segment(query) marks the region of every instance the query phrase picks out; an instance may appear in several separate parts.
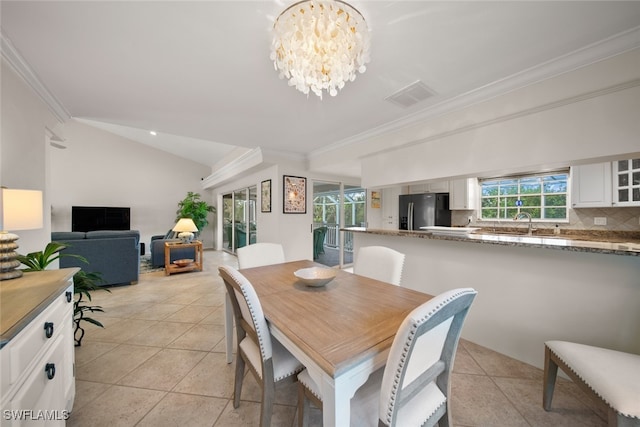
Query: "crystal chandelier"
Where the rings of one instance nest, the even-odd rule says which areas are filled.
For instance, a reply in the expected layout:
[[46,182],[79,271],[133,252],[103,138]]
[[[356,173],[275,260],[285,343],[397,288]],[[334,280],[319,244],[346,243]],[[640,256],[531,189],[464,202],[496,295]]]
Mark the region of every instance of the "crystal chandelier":
[[273,29],[274,34],[270,56],[281,79],[288,78],[288,84],[307,95],[311,91],[321,98],[324,89],[333,97],[344,87],[346,81],[355,81],[357,71],[364,74],[366,68],[365,64],[370,61],[370,35],[364,18],[360,12],[342,0],[303,0],[285,9],[275,21]]

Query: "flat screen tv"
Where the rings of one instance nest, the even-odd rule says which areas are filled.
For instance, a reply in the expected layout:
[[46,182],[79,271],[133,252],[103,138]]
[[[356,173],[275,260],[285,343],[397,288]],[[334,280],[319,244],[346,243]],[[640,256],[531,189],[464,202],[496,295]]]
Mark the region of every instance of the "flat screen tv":
[[83,206],[72,206],[72,231],[78,231],[83,232],[101,230],[130,230],[130,207],[105,207]]

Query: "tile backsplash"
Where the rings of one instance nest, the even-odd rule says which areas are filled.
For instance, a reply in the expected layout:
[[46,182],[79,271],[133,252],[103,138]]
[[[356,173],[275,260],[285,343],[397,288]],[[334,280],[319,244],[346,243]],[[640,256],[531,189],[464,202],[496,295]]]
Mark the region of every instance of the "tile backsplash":
[[[628,231],[640,231],[640,207],[625,207],[623,208],[591,208],[569,209],[569,223],[564,222],[558,223],[560,228],[564,229]],[[452,226],[463,226],[467,224],[469,216],[474,217],[471,225],[483,227],[492,226],[512,226],[507,222],[483,221],[477,220],[477,211],[452,211]],[[594,224],[594,218],[606,218],[607,225],[605,226]],[[554,223],[548,223],[550,228],[554,226]]]

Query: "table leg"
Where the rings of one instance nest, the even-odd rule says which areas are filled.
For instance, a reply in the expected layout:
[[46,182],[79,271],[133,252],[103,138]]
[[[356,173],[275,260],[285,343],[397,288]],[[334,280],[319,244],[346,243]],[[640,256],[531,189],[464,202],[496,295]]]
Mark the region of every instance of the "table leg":
[[324,383],[322,388],[323,400],[323,426],[333,426],[337,427],[350,425],[350,402],[351,398],[354,394],[357,387],[354,388],[354,384],[334,384],[331,378],[327,376],[323,376]]
[[371,372],[371,366],[364,369],[356,369],[352,372],[348,372],[339,377],[334,379],[323,373],[321,387],[323,399],[323,426],[350,426],[350,409],[351,399],[359,388],[366,382]]
[[233,357],[232,353],[233,351],[233,316],[232,307],[229,295],[225,292],[225,314],[224,318],[225,336],[225,343],[226,357],[227,363],[232,363]]

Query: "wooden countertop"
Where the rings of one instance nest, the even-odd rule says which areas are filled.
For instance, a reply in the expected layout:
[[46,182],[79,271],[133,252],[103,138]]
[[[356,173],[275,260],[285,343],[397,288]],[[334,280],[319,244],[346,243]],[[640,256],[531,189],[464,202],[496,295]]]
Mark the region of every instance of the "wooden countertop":
[[377,229],[358,227],[351,227],[342,230],[359,233],[439,240],[445,240],[467,242],[481,244],[492,244],[525,247],[534,247],[561,250],[597,253],[630,256],[640,256],[640,241],[633,235],[626,241],[617,238],[612,241],[605,241],[601,238],[590,240],[586,237],[564,236],[534,236],[492,233],[488,232],[453,235],[434,234],[427,231],[416,231]]
[[35,272],[26,272],[22,277],[15,279],[0,281],[0,349],[14,337],[30,322],[42,312],[68,286],[68,281],[78,272],[80,268],[64,268],[66,269],[39,271]]

